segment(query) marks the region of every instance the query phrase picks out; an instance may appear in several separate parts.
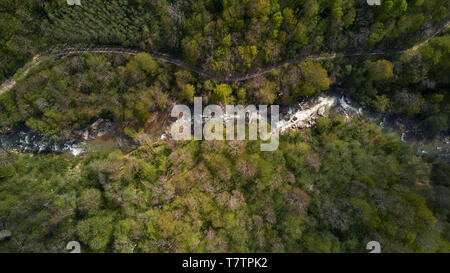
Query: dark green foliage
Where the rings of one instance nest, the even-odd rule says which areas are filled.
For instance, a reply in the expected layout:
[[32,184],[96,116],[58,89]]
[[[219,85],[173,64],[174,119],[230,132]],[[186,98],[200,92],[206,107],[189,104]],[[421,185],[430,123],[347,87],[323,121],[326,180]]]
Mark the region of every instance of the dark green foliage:
[[0,82],[2,83],[14,73],[17,69],[25,64],[33,55],[37,53],[37,48],[44,44],[41,38],[40,23],[43,17],[40,12],[39,1],[27,0],[12,0],[10,1],[0,1]]
[[63,0],[46,1],[12,0],[1,4],[0,34],[2,63],[0,78],[1,82],[39,50],[56,44],[81,45],[116,45],[152,50],[169,51],[184,58],[188,62],[201,65],[207,70],[223,73],[243,71],[310,53],[349,51],[362,48],[371,49],[375,47],[392,49],[392,44],[399,48],[405,48],[420,40],[424,33],[424,25],[436,26],[449,16],[447,0],[408,1],[404,0],[384,1],[380,7],[370,7],[364,1],[348,0],[326,1],[309,0],[295,1],[267,0],[223,1],[202,0],[193,2],[178,0],[169,1],[103,0],[88,0],[80,6],[70,6]]
[[45,36],[47,40],[53,43],[88,44],[97,45],[111,45],[116,44],[128,47],[134,47],[139,46],[141,42],[145,44],[151,42],[150,46],[159,41],[159,28],[155,20],[156,13],[129,5],[127,0],[104,1],[94,0],[92,1],[86,1],[80,6],[71,6],[66,5],[55,11],[49,12],[49,19],[43,23],[42,27],[45,31]]

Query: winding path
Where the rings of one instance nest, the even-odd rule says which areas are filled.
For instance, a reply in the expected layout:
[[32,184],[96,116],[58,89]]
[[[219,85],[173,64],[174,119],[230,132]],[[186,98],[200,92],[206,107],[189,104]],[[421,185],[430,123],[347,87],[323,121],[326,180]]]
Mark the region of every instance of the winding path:
[[[121,54],[136,55],[143,52],[148,53],[154,58],[160,61],[169,63],[178,66],[183,67],[205,78],[213,79],[222,82],[238,82],[256,78],[271,72],[272,70],[283,67],[284,65],[301,62],[305,60],[309,60],[316,61],[330,59],[335,59],[338,54],[340,54],[345,57],[360,56],[364,56],[392,54],[396,54],[416,51],[419,48],[430,41],[434,37],[441,33],[445,29],[450,26],[450,19],[446,19],[432,35],[410,48],[405,50],[361,52],[350,52],[330,53],[318,55],[303,56],[298,58],[287,60],[280,63],[269,66],[251,73],[234,75],[229,77],[225,76],[214,76],[197,67],[190,65],[183,61],[172,57],[170,55],[157,52],[150,53],[150,52],[124,48],[114,48],[110,47],[102,48],[68,48],[60,50],[52,51],[36,55],[31,62],[27,63],[24,67],[24,72],[20,75],[20,79],[26,76],[30,68],[40,62],[40,57],[51,56],[61,56],[84,53],[113,54]],[[14,76],[0,85],[0,94],[6,92],[15,86]]]

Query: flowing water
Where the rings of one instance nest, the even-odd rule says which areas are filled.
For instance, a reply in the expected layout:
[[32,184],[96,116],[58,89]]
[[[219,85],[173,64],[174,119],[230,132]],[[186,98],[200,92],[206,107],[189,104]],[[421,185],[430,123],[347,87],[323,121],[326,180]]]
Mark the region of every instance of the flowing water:
[[280,132],[284,132],[288,129],[301,123],[312,120],[314,116],[316,116],[319,109],[323,107],[330,108],[337,104],[338,99],[334,96],[330,96],[326,97],[319,97],[318,102],[310,108],[304,109],[303,104],[299,104],[301,109],[293,113],[292,107],[287,114],[288,120],[284,119],[279,121],[276,125],[276,127]]
[[15,151],[25,153],[70,153],[77,156],[83,153],[85,149],[86,143],[75,139],[66,141],[57,141],[52,138],[39,133],[28,131],[20,131],[17,133],[12,133],[8,134],[0,135],[0,149],[4,151]]
[[[382,128],[384,132],[398,135],[401,140],[410,143],[417,151],[417,155],[430,155],[445,159],[450,159],[450,138],[446,136],[430,141],[418,140],[408,135],[408,131],[401,131],[393,125],[393,122],[385,121],[368,113],[362,111],[362,108],[357,108],[351,105],[344,96],[328,95],[302,102],[296,108],[290,107],[275,127],[280,133],[284,133],[289,129],[306,128],[311,127],[319,114],[328,110],[333,107],[341,107],[347,117],[358,115],[368,119],[368,120],[377,124]],[[137,147],[136,144],[125,137],[119,136],[107,139],[100,138],[95,140],[87,141],[82,141],[78,139],[74,139],[63,141],[59,141],[39,133],[23,130],[18,132],[14,133],[0,135],[0,151],[15,151],[25,153],[69,153],[75,156],[93,152],[118,148],[129,151]],[[236,118],[236,116],[230,116],[223,114],[224,119]],[[160,136],[163,140],[168,138],[168,134],[165,133]],[[169,125],[165,131],[170,132],[170,123]],[[248,117],[253,120],[256,117]]]
[[[277,127],[281,133],[285,132],[287,129],[294,128],[292,129],[309,127],[310,123],[304,124],[307,122],[311,122],[318,116],[318,112],[320,108],[324,107],[329,110],[332,107],[340,107],[344,110],[344,114],[348,117],[357,115],[363,117],[371,122],[378,124],[383,131],[383,132],[397,136],[401,141],[409,143],[416,151],[417,155],[423,156],[426,155],[446,160],[450,160],[450,137],[446,134],[441,134],[440,136],[430,140],[422,139],[417,137],[408,130],[400,130],[396,124],[396,120],[387,120],[381,117],[362,110],[362,107],[357,108],[351,105],[344,96],[329,95],[325,97],[319,97],[318,102],[312,105],[308,102],[299,104],[299,108],[296,112],[291,108],[289,109],[287,114],[284,119],[277,123]],[[303,105],[311,105],[305,109]]]
[[18,132],[0,135],[0,153],[2,151],[39,154],[54,153],[58,154],[65,153],[69,153],[76,157],[80,155],[95,152],[116,149],[121,149],[124,151],[129,151],[137,147],[133,142],[126,138],[121,136],[112,137],[107,139],[103,138],[87,141],[83,141],[78,139],[64,140],[65,141],[55,140],[52,138],[36,132],[22,130]]

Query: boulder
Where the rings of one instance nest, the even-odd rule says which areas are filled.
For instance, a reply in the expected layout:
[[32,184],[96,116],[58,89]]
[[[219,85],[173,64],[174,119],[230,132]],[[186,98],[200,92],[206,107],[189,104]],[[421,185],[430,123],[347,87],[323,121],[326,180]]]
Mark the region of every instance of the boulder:
[[104,121],[102,118],[97,119],[92,125],[91,123],[90,129],[95,130],[97,130],[99,125]]
[[325,114],[326,107],[324,106],[323,106],[319,108],[317,112],[318,115],[320,116],[324,116]]
[[89,130],[85,130],[82,134],[83,141],[84,140],[88,140],[89,138]]
[[113,125],[111,121],[105,121],[98,126],[98,130],[97,137],[101,137],[107,134],[113,129]]
[[300,129],[306,128],[307,124],[303,121],[299,121],[297,124],[297,128]]
[[82,139],[86,141],[89,140],[93,140],[97,138],[97,137],[101,137],[107,134],[113,130],[113,124],[111,121],[100,118],[101,119],[98,119],[87,128],[83,131],[81,131],[81,135]]

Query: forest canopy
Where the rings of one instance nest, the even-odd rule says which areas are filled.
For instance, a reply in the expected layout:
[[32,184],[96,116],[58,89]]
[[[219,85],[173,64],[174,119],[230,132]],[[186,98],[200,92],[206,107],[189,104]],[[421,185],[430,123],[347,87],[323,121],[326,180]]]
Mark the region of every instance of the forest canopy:
[[[163,142],[144,145],[127,156],[116,150],[92,154],[74,159],[67,155],[2,155],[0,170],[0,223],[13,231],[13,238],[0,243],[0,252],[58,252],[63,250],[67,242],[75,239],[82,242],[82,252],[364,252],[366,242],[376,239],[383,245],[383,252],[449,252],[449,224],[445,217],[449,212],[449,205],[441,198],[443,190],[448,193],[448,166],[438,163],[426,164],[413,155],[409,147],[385,135],[375,125],[356,120],[346,125],[339,115],[331,118],[329,127],[324,130],[308,130],[284,136],[279,150],[271,153],[260,152],[256,142],[231,141],[170,143]],[[440,187],[420,186],[422,182]]]
[[447,0],[402,0],[382,1],[381,6],[369,7],[365,1],[347,0],[326,1],[318,0],[289,1],[283,0],[256,0],[234,1],[204,0],[195,1],[187,0],[158,1],[132,0],[84,0],[81,6],[70,6],[63,0],[44,1],[24,0],[13,0],[0,2],[0,11],[2,15],[0,20],[1,68],[0,81],[4,80],[40,50],[59,44],[78,45],[118,45],[152,51],[159,50],[183,57],[186,61],[218,73],[227,73],[247,70],[293,58],[305,53],[346,52],[361,49],[392,49],[392,43],[398,48],[406,48],[419,41],[445,20],[449,19],[449,5]]
[[[281,135],[279,150],[261,153],[259,141],[175,141],[165,134],[152,135],[153,131],[167,122],[171,107],[175,103],[191,105],[196,95],[206,104],[278,105],[293,110],[297,106],[327,92],[347,98],[374,117],[393,120],[418,130],[417,136],[428,140],[447,139],[450,126],[449,82],[450,60],[450,32],[444,28],[450,20],[450,0],[383,0],[381,6],[371,6],[360,0],[111,0],[81,0],[82,4],[70,6],[65,0],[0,0],[0,117],[0,138],[23,131],[42,134],[54,140],[69,141],[91,138],[84,133],[99,120],[108,120],[121,140],[133,143],[133,149],[106,148],[78,156],[63,153],[33,154],[0,148],[0,252],[64,252],[68,241],[79,240],[83,252],[365,252],[367,242],[377,240],[383,247],[383,252],[450,252],[450,166],[447,161],[428,156],[418,156],[416,149],[396,135],[383,132],[380,126],[363,117],[334,109],[315,118],[314,122]],[[110,48],[117,52],[68,52],[80,48]]]

